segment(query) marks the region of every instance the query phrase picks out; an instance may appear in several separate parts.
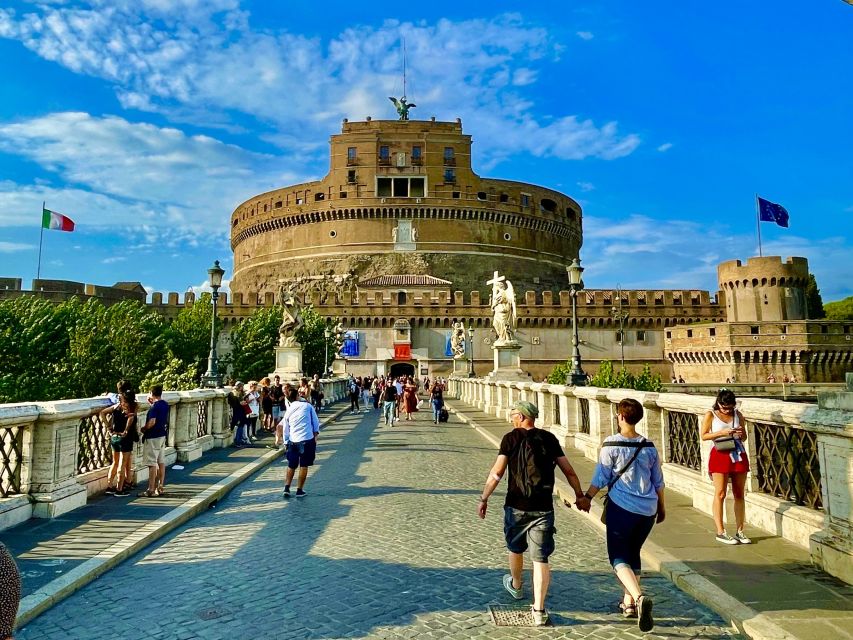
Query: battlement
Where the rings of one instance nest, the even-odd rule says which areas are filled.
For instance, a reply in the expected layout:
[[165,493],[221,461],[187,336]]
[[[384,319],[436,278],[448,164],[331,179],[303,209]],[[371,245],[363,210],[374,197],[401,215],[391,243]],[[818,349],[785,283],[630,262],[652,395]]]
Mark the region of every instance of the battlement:
[[84,299],[94,298],[102,300],[106,304],[111,304],[125,300],[135,300],[146,303],[147,293],[139,282],[118,282],[111,286],[106,286],[72,281],[49,279],[34,279],[29,290],[23,288],[22,278],[0,278],[0,300],[27,295],[36,295],[56,302],[60,302],[76,297]]
[[776,286],[805,286],[809,276],[808,260],[803,257],[788,257],[783,261],[781,256],[750,257],[744,265],[741,260],[732,260],[721,263],[718,267],[718,281],[721,289],[731,289],[739,287]]
[[341,134],[345,134],[371,132],[412,133],[427,132],[457,134],[462,134],[462,123],[461,118],[457,118],[455,122],[443,121],[437,121],[434,116],[429,120],[375,120],[369,116],[363,121],[350,121],[346,118],[342,122]]

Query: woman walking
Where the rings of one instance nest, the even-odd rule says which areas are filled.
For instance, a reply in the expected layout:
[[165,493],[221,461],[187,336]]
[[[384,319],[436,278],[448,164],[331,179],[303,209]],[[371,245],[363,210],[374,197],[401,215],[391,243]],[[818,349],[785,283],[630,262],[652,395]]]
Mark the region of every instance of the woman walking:
[[260,409],[260,395],[257,390],[257,381],[249,381],[248,384],[249,389],[246,395],[246,400],[250,409],[248,416],[247,436],[250,444],[256,441],[257,434],[257,425]]
[[273,403],[274,401],[272,393],[271,381],[269,377],[264,377],[261,381],[261,390],[260,394],[261,408],[263,415],[263,429],[269,433],[274,430],[273,413]]
[[247,438],[246,430],[248,423],[247,411],[248,405],[247,397],[244,393],[244,386],[242,382],[236,382],[227,397],[228,404],[231,410],[231,419],[230,426],[232,431],[234,431],[234,440],[232,446],[239,447],[250,445],[251,443]]
[[417,385],[415,385],[412,378],[408,377],[405,382],[403,389],[403,408],[406,414],[406,420],[408,421],[412,420],[412,413],[419,411],[417,407],[418,402],[417,393]]
[[443,388],[441,384],[437,382],[434,382],[429,392],[430,394],[430,402],[432,407],[434,424],[438,424],[441,410],[444,406],[443,393]]
[[[716,530],[716,540],[724,544],[748,544],[752,541],[743,532],[745,520],[745,498],[744,493],[749,464],[744,443],[747,438],[743,416],[737,411],[735,394],[727,389],[720,389],[712,410],[705,415],[700,432],[702,440],[714,442],[710,452],[709,471],[715,489],[712,512]],[[723,524],[724,504],[729,480],[731,480],[736,524],[736,532],[734,537],[728,535]]]
[[605,438],[591,484],[582,500],[589,501],[604,487],[608,487],[606,503],[606,537],[609,560],[624,591],[620,607],[625,617],[638,618],[639,631],[648,632],[655,626],[652,615],[653,600],[640,589],[641,562],[640,557],[641,548],[656,522],[661,523],[665,520],[664,483],[659,456],[653,444],[636,432],[635,426],[643,418],[643,408],[637,400],[625,399],[618,404],[617,416],[620,433]]

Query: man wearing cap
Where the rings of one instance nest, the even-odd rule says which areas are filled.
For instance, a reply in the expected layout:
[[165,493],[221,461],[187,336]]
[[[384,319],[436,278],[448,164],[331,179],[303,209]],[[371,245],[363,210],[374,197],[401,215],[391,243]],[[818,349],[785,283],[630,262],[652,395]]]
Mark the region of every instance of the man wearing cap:
[[[554,521],[553,492],[555,481],[554,467],[558,466],[575,492],[578,501],[584,496],[579,479],[564,453],[556,437],[548,431],[538,429],[533,425],[538,415],[538,408],[530,402],[523,401],[514,404],[509,415],[514,429],[503,437],[497,459],[491,470],[479,502],[478,516],[485,519],[489,498],[509,467],[508,486],[504,509],[504,530],[509,556],[510,573],[503,577],[503,586],[515,600],[523,599],[523,553],[529,549],[533,566],[533,598],[532,613],[535,626],[542,626],[548,623],[545,601],[550,581],[550,569],[548,558],[554,551]],[[576,506],[588,508],[586,502],[575,502]]]

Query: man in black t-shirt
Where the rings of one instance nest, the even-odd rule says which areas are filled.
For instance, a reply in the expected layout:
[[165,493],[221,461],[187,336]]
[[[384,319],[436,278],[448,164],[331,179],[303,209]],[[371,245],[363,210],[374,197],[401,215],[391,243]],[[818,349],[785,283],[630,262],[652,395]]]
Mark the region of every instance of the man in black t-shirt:
[[532,609],[534,624],[541,626],[548,623],[545,601],[550,581],[550,569],[548,558],[554,550],[554,521],[553,492],[555,480],[555,465],[560,468],[576,495],[576,500],[581,500],[584,496],[580,481],[564,453],[556,437],[548,431],[535,428],[534,423],[538,415],[538,408],[530,402],[522,401],[513,406],[510,416],[514,429],[503,437],[497,459],[491,470],[479,503],[478,516],[485,519],[489,496],[494,492],[505,472],[509,468],[508,486],[504,510],[504,530],[509,556],[510,573],[503,577],[503,587],[516,599],[523,598],[523,553],[529,549],[533,566],[534,595]]

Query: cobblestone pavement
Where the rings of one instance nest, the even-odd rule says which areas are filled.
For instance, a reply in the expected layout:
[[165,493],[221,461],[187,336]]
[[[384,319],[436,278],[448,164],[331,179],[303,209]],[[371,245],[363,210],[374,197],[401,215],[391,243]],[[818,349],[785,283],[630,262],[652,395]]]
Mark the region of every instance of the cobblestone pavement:
[[654,595],[657,626],[651,634],[639,634],[634,621],[624,620],[615,612],[620,593],[608,565],[602,537],[578,512],[557,509],[557,550],[551,560],[554,571],[548,602],[554,625],[543,629],[494,627],[488,614],[488,604],[513,602],[500,585],[505,569],[500,488],[485,522],[476,518],[476,500],[496,452],[478,433],[455,421],[435,428],[424,411],[414,422],[403,421],[391,428],[378,425],[378,413],[345,416],[320,434],[318,462],[309,476],[306,499],[281,499],[283,463],[274,464],[234,491],[226,500],[139,555],[96,580],[19,631],[18,640],[53,638],[161,638],[165,639],[220,638],[527,638],[736,638],[715,614],[657,575],[643,579],[649,593]]

